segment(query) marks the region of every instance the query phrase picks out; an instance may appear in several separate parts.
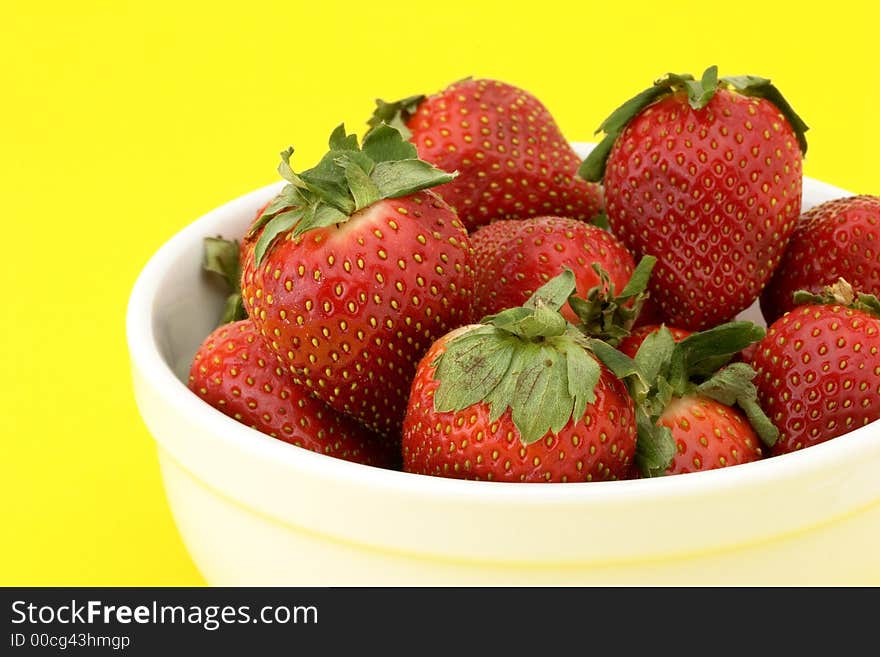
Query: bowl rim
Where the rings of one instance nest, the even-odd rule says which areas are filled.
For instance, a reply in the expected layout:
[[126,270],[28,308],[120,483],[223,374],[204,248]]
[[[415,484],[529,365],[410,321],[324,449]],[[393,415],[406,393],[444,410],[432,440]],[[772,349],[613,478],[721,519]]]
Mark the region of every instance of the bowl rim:
[[[440,497],[494,503],[541,504],[550,502],[581,505],[612,500],[628,504],[648,494],[655,500],[674,499],[711,490],[719,491],[801,477],[850,460],[865,450],[866,444],[880,445],[879,420],[823,443],[798,451],[731,467],[657,478],[598,482],[534,483],[471,481],[410,473],[359,464],[317,453],[277,440],[253,440],[266,435],[236,421],[202,401],[175,374],[171,366],[161,354],[153,322],[157,296],[164,280],[183,252],[206,235],[217,233],[209,229],[220,217],[251,208],[278,192],[283,180],[259,188],[213,209],[172,236],[150,258],[139,274],[130,295],[126,313],[126,337],[132,364],[162,397],[163,401],[208,430],[210,434],[233,448],[293,470],[307,470],[327,480],[343,479],[352,484],[418,497]],[[824,182],[804,177],[804,185],[840,196],[852,193]],[[582,149],[590,144],[574,143]]]

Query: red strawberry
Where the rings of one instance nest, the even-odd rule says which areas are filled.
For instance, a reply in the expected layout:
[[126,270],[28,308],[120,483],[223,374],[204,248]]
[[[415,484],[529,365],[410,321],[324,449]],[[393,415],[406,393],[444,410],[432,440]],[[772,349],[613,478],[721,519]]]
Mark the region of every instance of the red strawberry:
[[486,324],[466,326],[449,333],[435,343],[419,365],[413,384],[403,431],[404,469],[410,472],[447,477],[515,482],[576,482],[621,478],[628,472],[635,448],[636,432],[632,403],[623,384],[601,365],[586,348],[586,340],[557,312],[574,288],[574,275],[568,270],[537,291],[525,306],[503,311]]
[[[618,351],[594,342],[593,350],[617,375],[626,380],[636,403],[636,415],[639,429],[636,462],[640,473],[646,476],[682,473],[723,467],[755,460],[762,457],[761,441],[770,446],[777,437],[776,429],[757,404],[757,391],[751,380],[757,375],[748,364],[730,362],[744,347],[763,337],[765,330],[749,322],[731,322],[699,333],[675,332],[665,327],[647,327],[623,340]],[[630,477],[638,477],[639,473],[630,472]],[[628,356],[637,347],[633,358]]]
[[417,147],[421,158],[446,171],[458,171],[460,175],[455,181],[438,188],[438,193],[455,208],[468,230],[498,219],[522,219],[531,216],[553,214],[588,220],[601,212],[603,203],[600,186],[577,178],[575,174],[580,160],[562,134],[548,110],[531,93],[496,80],[467,79],[452,84],[434,96],[415,96],[392,103],[379,102],[370,126],[385,122],[401,130]]
[[427,188],[453,178],[417,159],[415,149],[393,128],[384,126],[370,132],[360,149],[354,135],[346,136],[342,126],[331,135],[330,151],[315,168],[297,175],[290,169],[288,150],[279,169],[290,182],[252,228],[250,236],[259,235],[252,254],[243,265],[242,290],[246,309],[270,346],[288,366],[298,384],[304,385],[332,408],[351,415],[378,432],[394,435],[399,429],[416,363],[435,339],[471,319],[473,272],[467,233],[449,206]]
[[862,294],[857,297],[846,281],[841,281],[819,297],[810,297],[808,304],[796,308],[772,324],[765,338],[759,343],[752,362],[759,375],[756,381],[760,402],[780,432],[780,439],[773,450],[774,454],[786,453],[832,439],[880,418],[880,304],[876,297]]
[[309,395],[308,391],[294,384],[275,356],[264,344],[262,338],[249,319],[220,326],[205,339],[194,357],[189,376],[189,388],[212,406],[227,415],[270,436],[309,450],[368,465],[390,467],[398,461],[398,450],[391,442],[371,433],[358,423],[335,412]]
[[669,428],[677,449],[666,474],[676,474],[713,469],[759,460],[763,455],[760,441],[744,415],[735,408],[703,396],[688,396],[674,399],[666,408],[658,421],[659,425]]
[[[602,282],[593,265],[599,265],[608,275],[611,284],[620,291],[625,287],[634,270],[633,258],[623,245],[608,232],[586,223],[572,219],[552,216],[545,216],[524,220],[498,221],[473,232],[473,242],[480,246],[475,247],[475,271],[474,304],[475,316],[480,317],[521,305],[527,301],[534,291],[568,267],[575,273],[577,290],[582,295]],[[566,305],[561,312],[572,322],[578,320],[572,310]]]
[[769,325],[794,307],[793,295],[800,289],[819,294],[824,287],[844,278],[857,290],[866,294],[880,294],[880,196],[862,195],[828,201],[804,213],[800,218],[778,269],[761,296],[761,309]]
[[800,213],[802,179],[801,160],[806,151],[805,126],[769,80],[750,76],[717,79],[717,67],[710,67],[699,82],[688,75],[669,75],[618,109],[599,127],[608,135],[584,162],[578,173],[588,180],[603,180],[610,228],[636,256],[653,253],[659,259],[649,290],[670,324],[691,330],[707,328],[729,320],[753,303],[777,266]]
[[[521,224],[521,220],[499,220],[469,232],[469,237],[474,257],[474,262],[478,277],[480,273],[479,268],[486,262],[493,258],[496,253],[515,237]],[[476,290],[475,292],[475,306],[476,304]],[[475,316],[480,314],[475,311]]]
[[[650,324],[646,324],[632,331],[630,335],[622,339],[617,346],[618,350],[625,354],[631,358],[635,358],[637,352],[644,341],[648,336],[655,333],[661,329],[662,325]],[[676,343],[691,335],[690,331],[673,327],[667,327]]]

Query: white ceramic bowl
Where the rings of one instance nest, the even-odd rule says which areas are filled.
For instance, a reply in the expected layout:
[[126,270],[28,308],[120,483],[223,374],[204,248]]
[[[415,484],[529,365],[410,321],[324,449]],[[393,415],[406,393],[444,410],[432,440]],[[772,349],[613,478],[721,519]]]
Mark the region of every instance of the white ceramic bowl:
[[[137,404],[156,442],[168,500],[186,546],[208,582],[220,585],[719,585],[880,584],[880,421],[800,452],[735,467],[650,480],[572,484],[513,484],[449,480],[379,469],[330,458],[270,438],[236,422],[203,403],[184,384],[191,357],[219,314],[224,294],[199,270],[204,235],[241,236],[256,210],[280,188],[274,184],[241,197],[205,215],[169,240],[146,265],[130,296],[127,329]],[[850,193],[807,178],[804,182],[804,208]],[[758,319],[754,307],[744,314]]]

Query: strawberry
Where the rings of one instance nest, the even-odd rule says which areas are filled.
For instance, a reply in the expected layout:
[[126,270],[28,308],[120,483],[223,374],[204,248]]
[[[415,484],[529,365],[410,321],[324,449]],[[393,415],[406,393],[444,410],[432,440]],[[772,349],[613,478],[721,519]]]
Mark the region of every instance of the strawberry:
[[792,297],[798,289],[820,294],[825,286],[834,284],[839,278],[844,278],[857,290],[866,294],[880,294],[880,196],[861,195],[832,200],[819,205],[804,213],[799,220],[779,267],[760,297],[761,310],[769,325],[796,306]]
[[467,233],[451,208],[428,188],[455,178],[418,159],[415,148],[389,126],[379,126],[366,136],[362,145],[340,125],[330,137],[330,150],[316,167],[297,175],[289,165],[292,148],[283,153],[279,172],[290,182],[250,229],[249,240],[257,239],[243,266],[242,289],[245,307],[271,349],[285,362],[297,384],[303,385],[335,410],[349,414],[379,433],[396,435],[405,411],[408,388],[419,359],[437,337],[470,320],[474,276]]
[[[575,272],[577,291],[582,295],[601,283],[600,276],[592,266],[597,265],[607,272],[611,285],[623,290],[634,270],[633,258],[623,245],[607,231],[574,219],[551,216],[544,216],[523,220],[496,221],[473,232],[476,276],[474,291],[474,316],[481,317],[524,304],[534,291],[568,267]],[[572,322],[577,321],[573,312],[567,305],[561,312]]]
[[[618,350],[625,354],[634,359],[640,347],[648,336],[657,332],[663,327],[661,325],[653,324],[646,324],[632,331],[630,335],[622,339],[617,346]],[[686,330],[673,327],[666,327],[671,334],[675,342],[679,342],[693,333]]]
[[876,296],[856,293],[844,279],[827,288],[821,295],[799,294],[797,300],[806,304],[797,307],[772,324],[753,357],[752,363],[758,373],[756,383],[760,402],[780,432],[780,438],[773,450],[774,454],[786,453],[829,440],[880,418],[880,304]]
[[267,435],[309,450],[368,465],[391,467],[399,460],[397,448],[389,441],[381,439],[353,420],[339,414],[311,397],[306,389],[293,383],[291,377],[264,343],[261,335],[250,320],[242,320],[217,327],[204,341],[195,355],[189,374],[189,388],[209,404],[226,415]]
[[[763,456],[762,443],[771,446],[777,437],[777,432],[758,404],[754,370],[746,363],[730,363],[739,351],[764,336],[764,329],[749,322],[730,322],[699,333],[675,332],[664,326],[653,328],[647,327],[623,340],[618,351],[598,341],[593,342],[593,350],[616,375],[626,380],[635,402],[638,431],[636,462],[639,472],[630,472],[631,477],[676,474],[718,468],[756,460]],[[638,346],[633,358],[627,356],[634,346]]]
[[446,171],[459,171],[459,177],[437,190],[456,210],[469,231],[498,219],[522,219],[533,216],[551,214],[589,220],[601,212],[603,206],[601,186],[576,178],[576,172],[580,159],[565,139],[550,113],[540,101],[526,91],[499,81],[483,79],[464,79],[431,96],[413,96],[390,104],[378,99],[375,113],[369,124],[373,126],[386,122],[396,127],[417,146],[421,158]]
[[675,454],[665,474],[678,474],[719,468],[759,460],[763,455],[761,442],[744,414],[737,409],[700,394],[673,399],[659,417],[658,424],[669,429],[676,446]]
[[456,478],[517,482],[579,482],[622,478],[629,470],[635,448],[636,434],[632,402],[624,385],[593,357],[587,347],[588,341],[557,312],[575,288],[575,275],[568,269],[535,292],[526,304],[486,318],[485,323],[461,327],[437,340],[419,364],[413,384],[403,430],[404,469],[414,473]]
[[769,80],[752,76],[717,78],[717,67],[710,67],[698,82],[689,75],[668,75],[615,111],[599,128],[607,135],[583,163],[578,173],[587,180],[604,182],[608,220],[613,231],[635,255],[654,254],[659,262],[648,289],[669,323],[693,331],[726,322],[751,305],[777,267],[800,212],[802,181],[802,156],[806,152],[805,125]]

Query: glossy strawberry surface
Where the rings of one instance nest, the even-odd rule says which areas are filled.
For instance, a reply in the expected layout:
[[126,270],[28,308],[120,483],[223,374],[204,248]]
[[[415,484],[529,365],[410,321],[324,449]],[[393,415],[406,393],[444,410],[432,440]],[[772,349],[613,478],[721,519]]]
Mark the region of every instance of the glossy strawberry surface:
[[670,428],[676,449],[672,462],[666,472],[671,475],[720,468],[758,460],[763,456],[761,443],[745,416],[738,410],[706,397],[693,395],[675,399],[667,407],[657,423]]
[[761,296],[761,310],[768,323],[772,323],[795,306],[792,295],[801,289],[817,294],[827,285],[833,284],[841,277],[847,280],[858,292],[880,295],[880,196],[862,195],[831,200],[812,208],[801,216],[777,271]]
[[755,300],[776,268],[800,213],[802,182],[800,145],[793,129],[777,107],[765,99],[746,96],[721,87],[703,109],[695,110],[689,105],[687,95],[681,91],[664,97],[640,112],[625,128],[610,152],[604,178],[607,212],[613,232],[637,255],[652,254],[659,258],[648,289],[670,324],[691,330],[710,327],[731,319]]
[[575,174],[581,160],[564,137],[549,111],[536,97],[519,88],[496,80],[468,79],[450,85],[445,90],[422,101],[406,124],[420,157],[447,171],[458,171],[459,175],[453,182],[438,187],[437,191],[454,207],[469,230],[498,219],[521,219],[537,215],[554,214],[587,220],[599,213],[603,206],[601,186],[577,178]]
[[578,420],[570,420],[558,434],[549,433],[529,446],[522,443],[509,409],[493,422],[490,418],[489,406],[483,401],[457,412],[436,412],[433,399],[439,384],[434,377],[434,360],[446,350],[447,336],[435,343],[420,363],[413,385],[403,429],[403,447],[404,469],[414,473],[462,479],[516,482],[582,482],[624,478],[629,472],[636,445],[636,432],[633,403],[624,385],[605,368],[594,390],[597,399]]
[[294,384],[289,374],[279,363],[275,355],[265,345],[259,333],[249,319],[220,326],[203,341],[192,362],[188,383],[189,388],[210,405],[238,421],[272,437],[315,452],[368,465],[391,467],[398,462],[397,447],[351,419],[337,413],[311,396],[306,389]]
[[880,319],[870,314],[840,305],[808,305],[798,307],[772,324],[763,340],[759,343],[751,362],[758,373],[756,381],[759,402],[781,433],[773,450],[774,454],[790,452],[835,438],[880,418]]
[[351,415],[376,431],[394,435],[400,428],[412,377],[419,359],[437,337],[470,320],[472,308],[473,272],[468,235],[450,207],[431,191],[426,190],[401,198],[382,200],[353,215],[346,223],[313,229],[295,238],[290,231],[279,238],[258,267],[250,256],[243,265],[242,292],[246,309],[268,344],[289,369],[295,380],[337,411]]
[[[523,220],[494,222],[475,231],[472,239],[475,244],[475,316],[480,317],[521,305],[542,285],[567,267],[575,273],[578,294],[584,296],[590,288],[601,284],[601,279],[592,266],[595,262],[606,270],[617,292],[624,288],[634,270],[633,258],[623,245],[610,233],[587,223],[564,217],[544,216]],[[576,322],[577,318],[569,307],[565,306],[562,312],[569,321]]]

